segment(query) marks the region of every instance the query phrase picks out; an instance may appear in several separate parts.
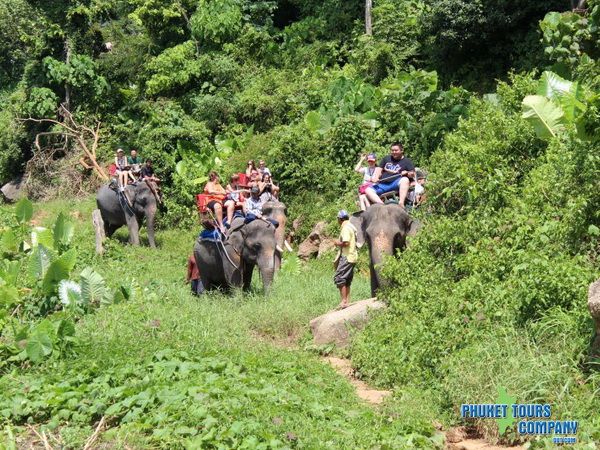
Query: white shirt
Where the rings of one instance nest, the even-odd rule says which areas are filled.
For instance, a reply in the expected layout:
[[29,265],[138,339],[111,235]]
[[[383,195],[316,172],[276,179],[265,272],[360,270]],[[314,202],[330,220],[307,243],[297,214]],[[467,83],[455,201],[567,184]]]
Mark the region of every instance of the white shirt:
[[363,183],[369,183],[373,181],[374,171],[375,173],[376,166],[372,167],[363,167],[359,168],[359,173],[363,174]]

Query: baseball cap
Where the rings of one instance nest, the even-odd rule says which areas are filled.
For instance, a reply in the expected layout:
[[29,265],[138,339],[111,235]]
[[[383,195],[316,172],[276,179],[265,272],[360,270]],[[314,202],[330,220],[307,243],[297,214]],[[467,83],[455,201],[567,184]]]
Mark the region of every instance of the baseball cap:
[[259,189],[258,186],[252,186],[251,191],[251,193],[259,193]]
[[345,210],[340,210],[337,215],[337,218],[340,219],[345,219],[349,218],[349,215],[347,211]]
[[367,161],[376,161],[376,155],[373,153],[371,153],[367,155]]

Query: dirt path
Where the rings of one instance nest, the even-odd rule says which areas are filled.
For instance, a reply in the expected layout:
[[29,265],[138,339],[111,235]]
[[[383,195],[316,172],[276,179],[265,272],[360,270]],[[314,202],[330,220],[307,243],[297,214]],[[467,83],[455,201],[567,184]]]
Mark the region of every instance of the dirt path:
[[354,371],[352,368],[350,360],[336,357],[322,357],[328,363],[339,373],[349,380],[349,381],[355,388],[358,397],[371,404],[376,405],[382,403],[384,399],[393,392],[386,390],[377,390],[370,387],[364,382],[354,377]]
[[[325,355],[322,359],[333,367],[338,373],[346,378],[354,387],[359,398],[373,405],[378,405],[382,403],[384,399],[392,394],[392,391],[374,389],[361,380],[357,379],[354,375],[354,371],[351,365],[351,361],[347,359]],[[446,443],[445,448],[449,450],[524,450],[523,446],[506,447],[491,444],[482,439],[471,437],[463,427],[459,427],[450,430],[446,432]]]

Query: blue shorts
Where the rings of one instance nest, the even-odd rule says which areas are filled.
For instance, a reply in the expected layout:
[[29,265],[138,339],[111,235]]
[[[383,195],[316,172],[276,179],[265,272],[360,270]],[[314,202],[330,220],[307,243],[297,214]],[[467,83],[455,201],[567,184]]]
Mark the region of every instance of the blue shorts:
[[399,185],[401,178],[402,177],[399,177],[394,180],[386,183],[378,183],[372,186],[372,187],[378,196],[380,196],[386,193],[399,190]]

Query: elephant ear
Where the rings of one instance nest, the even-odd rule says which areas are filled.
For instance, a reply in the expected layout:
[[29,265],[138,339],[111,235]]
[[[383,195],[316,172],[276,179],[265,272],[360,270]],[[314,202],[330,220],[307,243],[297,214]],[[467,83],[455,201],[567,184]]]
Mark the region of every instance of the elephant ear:
[[356,238],[356,243],[358,248],[360,248],[364,245],[365,241],[363,230],[363,226],[362,228],[364,218],[363,215],[364,211],[358,211],[360,212],[353,213],[350,218],[350,223],[355,227],[357,231]]
[[410,219],[409,226],[407,234],[409,236],[415,236],[420,229],[422,228],[423,224],[419,220],[415,219]]

